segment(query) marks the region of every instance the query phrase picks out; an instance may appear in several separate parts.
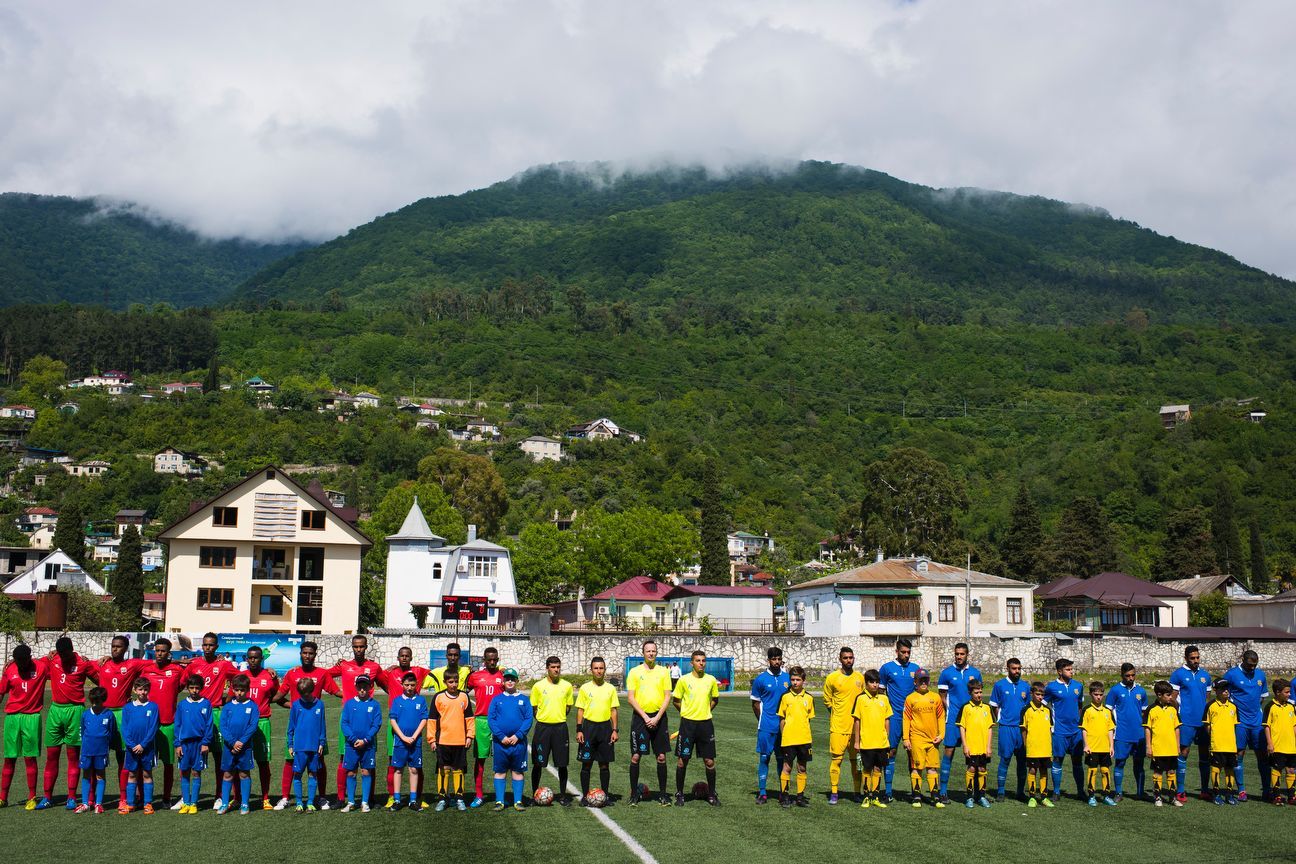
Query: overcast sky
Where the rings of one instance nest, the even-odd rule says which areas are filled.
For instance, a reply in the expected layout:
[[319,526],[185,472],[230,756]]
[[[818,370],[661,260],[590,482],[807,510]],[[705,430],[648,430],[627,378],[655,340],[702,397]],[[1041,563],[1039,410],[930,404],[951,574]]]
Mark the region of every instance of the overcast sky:
[[551,2],[164,2],[61,3],[0,1],[0,190],[115,197],[137,202],[212,236],[327,238],[421,197],[476,189],[543,162],[606,160],[645,166],[664,159],[721,166],[755,158],[832,160],[861,165],[932,186],[975,186],[1090,203],[1169,235],[1219,248],[1268,271],[1296,277],[1296,97],[1296,2],[999,3],[951,2]]

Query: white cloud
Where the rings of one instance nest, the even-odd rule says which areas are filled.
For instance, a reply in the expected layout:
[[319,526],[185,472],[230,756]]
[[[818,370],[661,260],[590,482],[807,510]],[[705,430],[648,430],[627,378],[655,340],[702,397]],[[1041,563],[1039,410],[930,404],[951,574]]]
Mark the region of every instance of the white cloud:
[[425,195],[465,192],[544,162],[610,160],[639,165],[667,158],[719,166],[756,155],[774,160],[818,158],[849,162],[933,186],[974,186],[1086,202],[1185,240],[1218,247],[1264,269],[1295,277],[1296,170],[1288,143],[1296,138],[1296,108],[1282,85],[1296,79],[1296,6],[1285,3],[784,2],[614,4],[587,0],[409,3],[361,7],[342,2],[53,4],[29,0],[0,6],[0,189],[129,199],[214,236],[326,238]]

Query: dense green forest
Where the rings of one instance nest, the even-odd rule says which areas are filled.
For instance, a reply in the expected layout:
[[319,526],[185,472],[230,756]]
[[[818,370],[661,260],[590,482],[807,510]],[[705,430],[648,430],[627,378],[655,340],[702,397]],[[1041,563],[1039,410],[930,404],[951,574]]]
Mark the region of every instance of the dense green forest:
[[90,303],[121,309],[133,303],[166,303],[178,307],[207,305],[223,301],[238,284],[269,263],[305,247],[305,243],[269,244],[238,240],[210,241],[178,225],[160,221],[141,210],[96,200],[6,193],[0,195],[0,306],[28,303]]
[[[1296,345],[1290,325],[1290,283],[1098,213],[1038,199],[930,191],[874,173],[813,164],[786,175],[744,174],[717,181],[681,171],[594,183],[588,174],[545,169],[474,194],[420,202],[324,246],[279,261],[248,282],[230,307],[182,313],[158,309],[114,313],[67,306],[28,308],[0,336],[10,374],[6,398],[39,408],[27,442],[114,463],[103,481],[56,477],[37,488],[32,468],[13,472],[8,514],[29,501],[72,503],[91,519],[108,518],[118,507],[146,507],[162,521],[260,464],[298,464],[371,514],[374,537],[393,531],[416,491],[434,527],[453,538],[471,521],[516,546],[524,596],[544,600],[575,580],[597,588],[628,571],[659,572],[698,531],[707,472],[731,528],[771,533],[780,549],[763,564],[789,576],[832,534],[894,553],[924,552],[1031,579],[1115,567],[1148,579],[1227,570],[1269,589],[1296,579]],[[58,381],[107,365],[125,367],[146,387],[181,377],[233,389],[147,401],[78,392],[79,413],[58,413]],[[501,422],[504,440],[454,445],[444,431],[467,417],[441,417],[441,431],[420,430],[396,397],[469,397],[485,404],[453,410]],[[602,416],[644,435],[644,441],[570,442],[565,462],[532,463],[515,445],[532,433],[557,437],[573,423]],[[153,474],[145,457],[168,444],[218,459],[224,468],[191,483]],[[377,391],[385,403],[344,419],[315,410],[324,389]],[[917,532],[892,516],[924,495],[942,509]],[[1191,403],[1193,420],[1165,431],[1157,412],[1162,403]],[[596,553],[590,540],[615,523],[636,542]],[[256,374],[279,387],[265,405],[239,385]],[[577,534],[561,538],[549,520],[577,512]],[[367,565],[371,617],[382,544]]]

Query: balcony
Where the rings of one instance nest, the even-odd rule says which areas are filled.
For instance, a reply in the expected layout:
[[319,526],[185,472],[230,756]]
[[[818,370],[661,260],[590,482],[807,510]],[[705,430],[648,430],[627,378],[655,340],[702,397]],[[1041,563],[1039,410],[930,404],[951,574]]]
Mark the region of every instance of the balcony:
[[597,618],[578,621],[563,621],[555,619],[551,626],[552,632],[569,634],[596,633],[616,634],[621,633],[637,634],[652,633],[658,634],[723,635],[799,634],[804,632],[798,621],[789,627],[781,621],[776,622],[768,618],[753,619],[741,618],[710,618],[704,626],[699,619],[691,618],[675,621],[668,619],[664,621],[619,615],[615,617],[601,616]]

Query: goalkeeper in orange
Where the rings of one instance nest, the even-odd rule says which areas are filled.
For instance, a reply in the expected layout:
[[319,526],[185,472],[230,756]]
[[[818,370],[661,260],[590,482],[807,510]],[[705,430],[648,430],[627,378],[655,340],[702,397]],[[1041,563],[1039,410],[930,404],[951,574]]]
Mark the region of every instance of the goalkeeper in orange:
[[935,807],[941,808],[945,806],[937,792],[938,775],[940,763],[939,747],[942,741],[945,722],[945,708],[938,694],[930,691],[929,673],[921,669],[915,679],[915,690],[907,696],[904,703],[902,740],[909,757],[912,790],[911,801],[913,807],[920,808],[923,802],[921,791],[922,774],[926,773],[927,789]]

